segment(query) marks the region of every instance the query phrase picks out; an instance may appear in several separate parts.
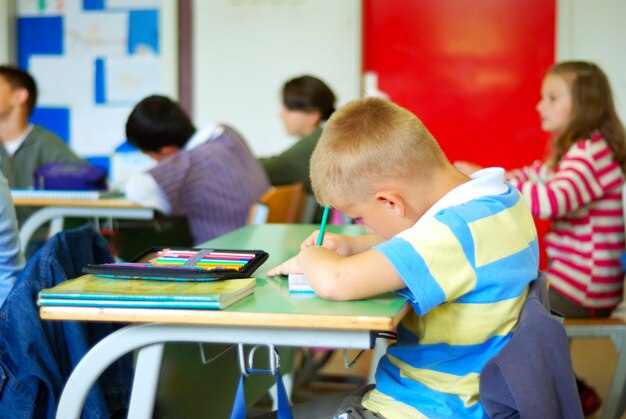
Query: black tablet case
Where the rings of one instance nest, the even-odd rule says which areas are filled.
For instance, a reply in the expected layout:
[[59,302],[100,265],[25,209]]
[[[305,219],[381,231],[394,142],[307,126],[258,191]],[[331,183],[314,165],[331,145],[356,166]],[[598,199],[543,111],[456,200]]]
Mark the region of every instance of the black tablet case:
[[[129,262],[110,264],[88,265],[82,269],[84,273],[123,279],[137,278],[144,279],[176,281],[208,281],[250,277],[268,258],[269,254],[261,250],[218,249],[182,248],[170,247],[153,247],[146,250]],[[226,253],[241,253],[250,254],[254,257],[246,263],[242,270],[230,269],[213,269],[209,270],[199,269],[191,269],[179,267],[144,266],[151,259],[156,257],[157,253],[164,250],[202,252],[207,250]],[[141,265],[133,268],[133,264]],[[193,268],[194,264],[186,266]]]

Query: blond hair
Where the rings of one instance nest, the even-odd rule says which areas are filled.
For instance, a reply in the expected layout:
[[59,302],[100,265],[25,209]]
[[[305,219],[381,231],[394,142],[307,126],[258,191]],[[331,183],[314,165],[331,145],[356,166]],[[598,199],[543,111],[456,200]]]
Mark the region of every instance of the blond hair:
[[443,167],[448,161],[436,141],[417,117],[407,110],[386,100],[378,98],[366,98],[351,102],[336,111],[329,120],[311,158],[310,167],[310,175],[314,192],[319,203],[335,207],[360,202],[369,194],[374,193],[376,188],[396,180],[404,181],[426,175],[434,167]]

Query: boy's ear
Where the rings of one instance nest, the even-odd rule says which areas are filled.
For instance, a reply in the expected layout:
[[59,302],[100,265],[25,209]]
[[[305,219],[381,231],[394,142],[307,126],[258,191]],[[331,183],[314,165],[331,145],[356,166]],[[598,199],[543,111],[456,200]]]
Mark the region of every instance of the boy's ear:
[[319,124],[321,120],[322,115],[320,111],[315,109],[307,112],[308,121],[311,126],[315,126]]
[[396,192],[385,191],[381,191],[374,194],[374,196],[377,202],[388,207],[390,209],[396,212],[399,217],[404,217],[406,213],[406,208],[404,200],[401,195]]
[[169,146],[165,146],[161,147],[158,151],[146,151],[142,150],[142,152],[158,162],[178,152],[179,148],[173,145]]
[[21,106],[27,103],[29,94],[27,89],[22,87],[18,87],[13,90],[12,94],[13,104],[16,105]]
[[160,148],[159,153],[163,158],[168,157],[178,152],[180,148],[174,145],[167,145],[169,146],[164,146]]

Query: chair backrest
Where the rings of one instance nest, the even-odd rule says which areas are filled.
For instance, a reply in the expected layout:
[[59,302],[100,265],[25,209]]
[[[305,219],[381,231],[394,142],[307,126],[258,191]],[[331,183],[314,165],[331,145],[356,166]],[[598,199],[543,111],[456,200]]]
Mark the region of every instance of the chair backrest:
[[299,222],[305,224],[309,224],[314,222],[315,215],[316,211],[319,206],[314,196],[306,192],[303,192],[299,211],[300,215],[299,218]]
[[552,417],[583,418],[570,355],[569,343],[562,324],[550,314],[545,277],[541,275],[532,284],[512,337],[495,357],[489,360],[481,372],[480,379],[480,399],[489,417],[526,418]]
[[297,182],[291,184],[272,187],[260,198],[258,203],[256,203],[251,207],[248,218],[248,224],[277,223],[297,223],[299,220],[299,213],[304,192],[303,183]]

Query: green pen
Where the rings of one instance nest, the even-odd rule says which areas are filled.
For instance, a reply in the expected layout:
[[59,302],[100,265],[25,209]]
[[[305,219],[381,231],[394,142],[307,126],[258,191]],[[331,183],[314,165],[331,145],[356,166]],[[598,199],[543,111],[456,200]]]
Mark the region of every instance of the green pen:
[[323,238],[328,218],[330,210],[330,206],[325,206],[323,212],[319,233],[317,241],[317,246],[321,246],[323,242]]

